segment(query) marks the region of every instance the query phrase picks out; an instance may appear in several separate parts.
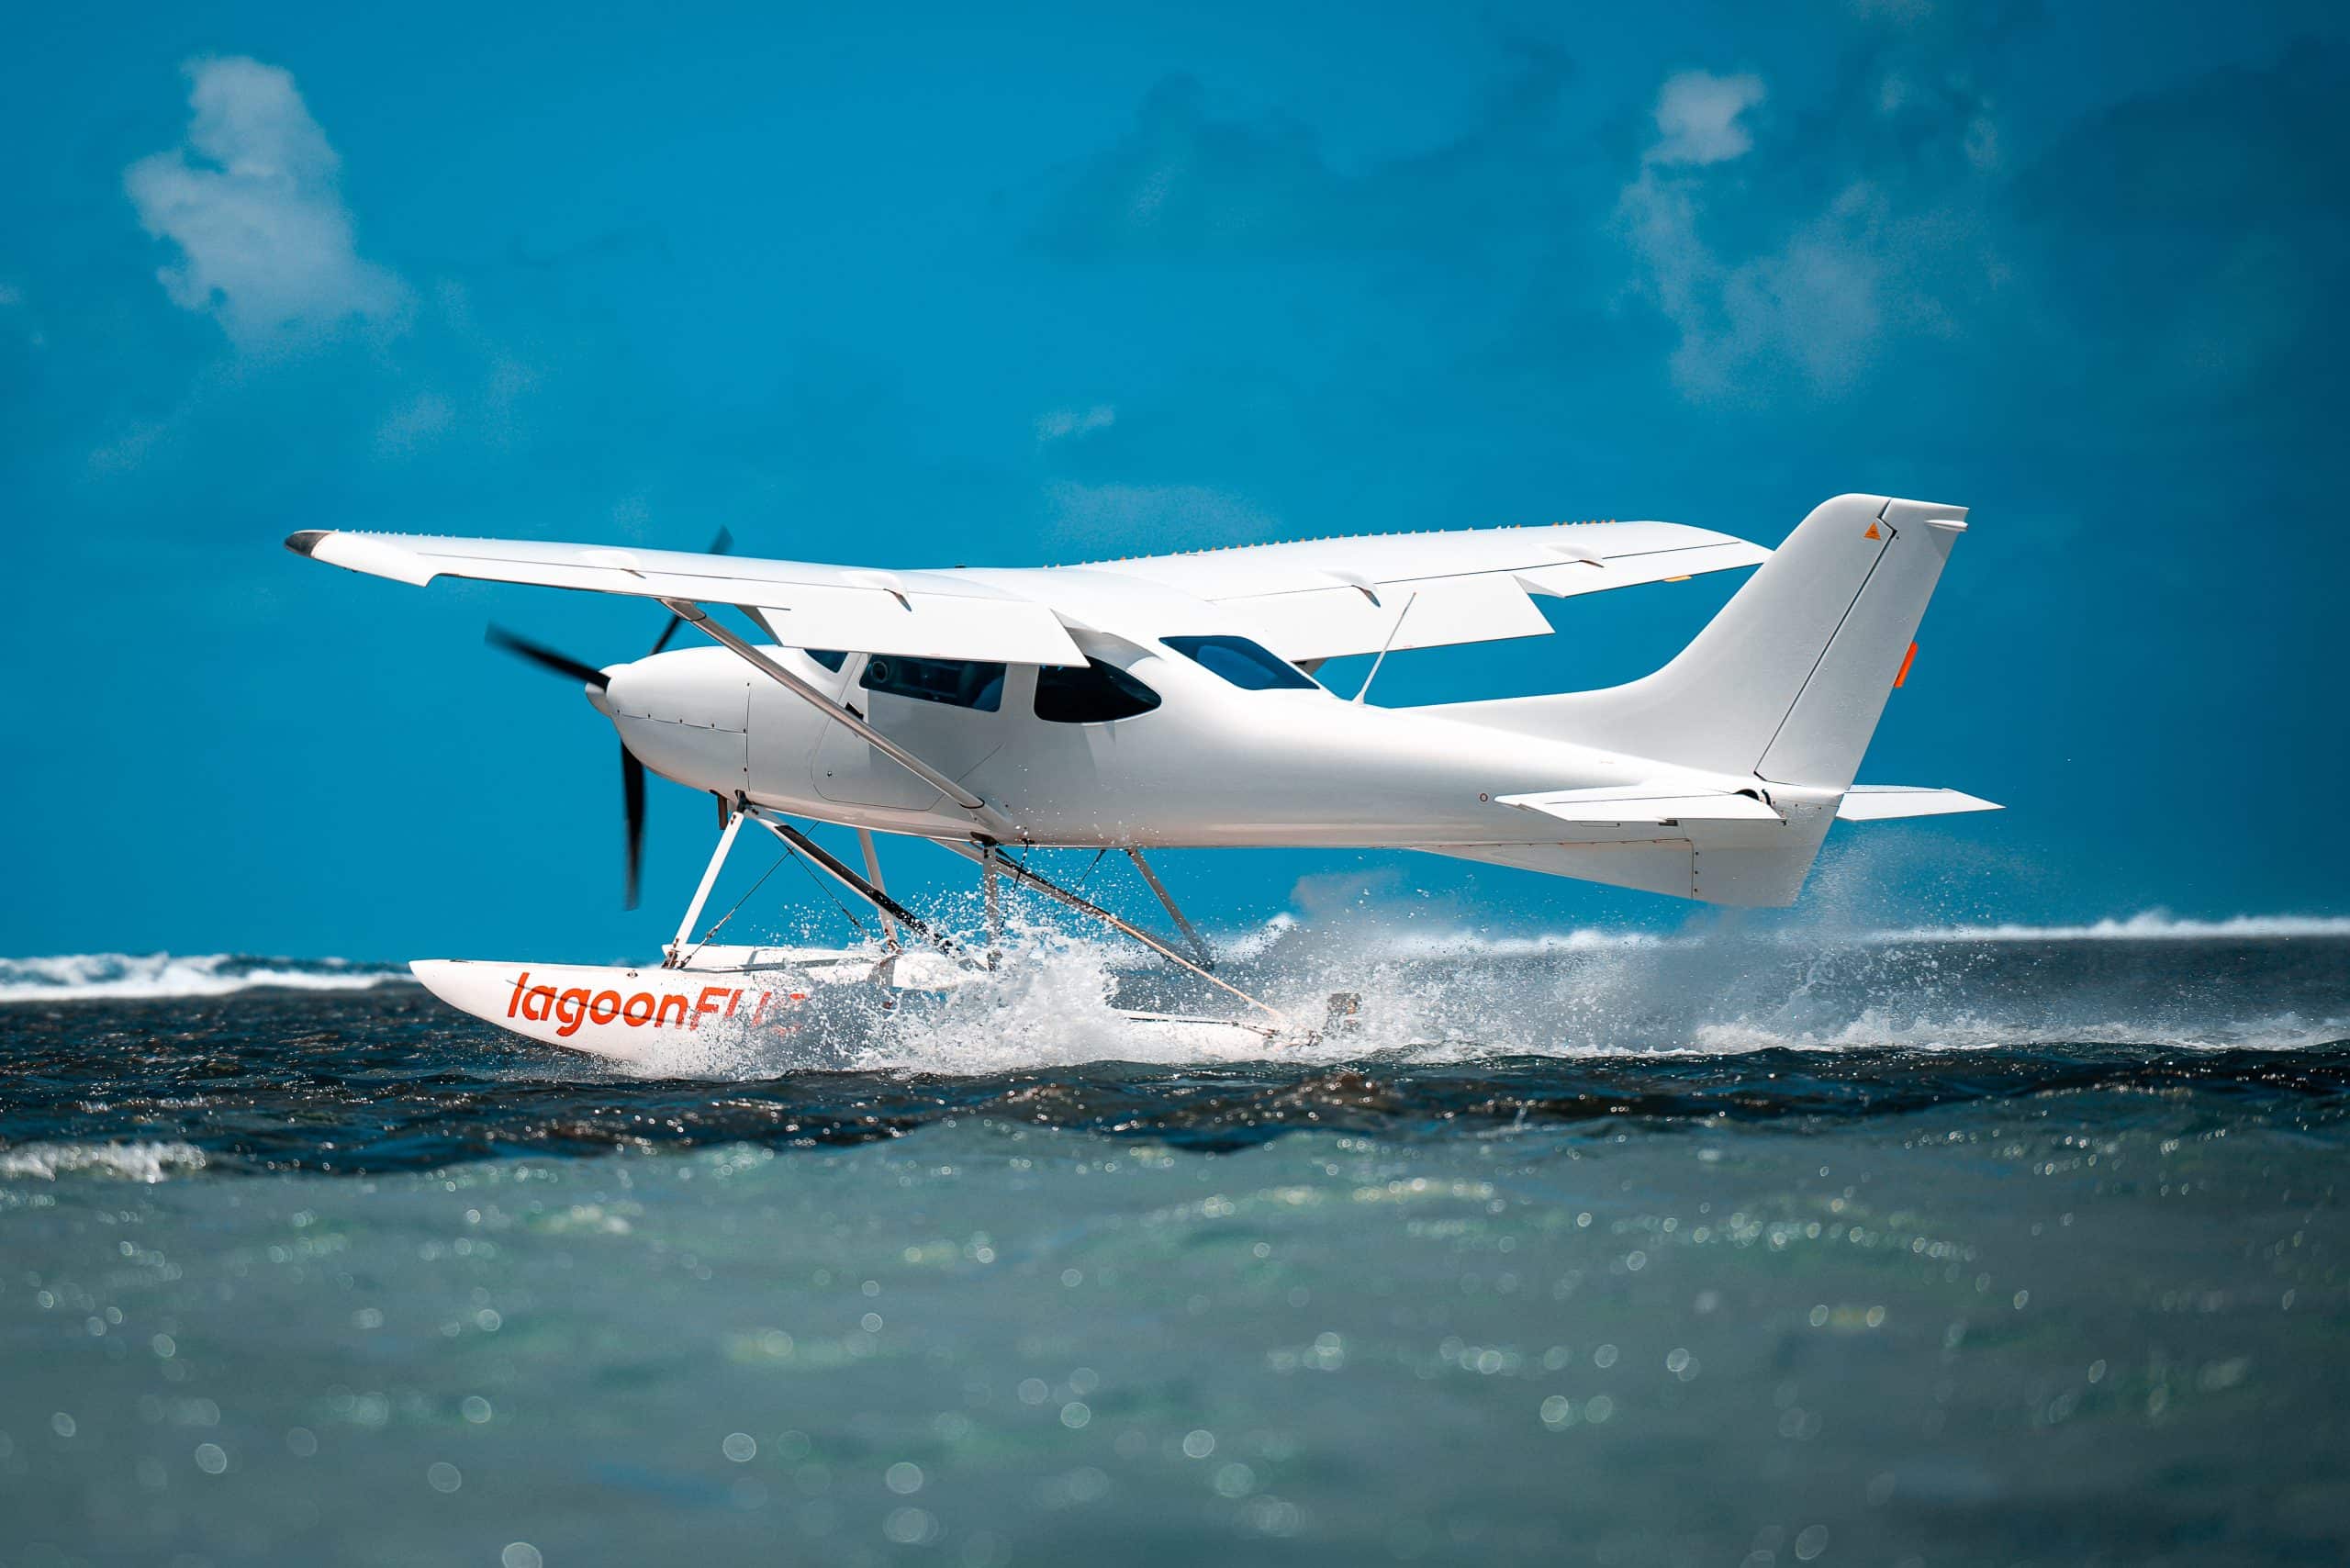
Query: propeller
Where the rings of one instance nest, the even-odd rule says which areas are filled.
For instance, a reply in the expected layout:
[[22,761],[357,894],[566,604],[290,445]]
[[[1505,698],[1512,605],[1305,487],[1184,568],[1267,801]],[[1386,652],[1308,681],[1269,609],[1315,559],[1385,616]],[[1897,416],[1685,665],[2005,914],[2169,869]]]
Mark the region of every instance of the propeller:
[[[683,617],[674,614],[651,649],[651,654],[660,654],[683,623]],[[725,555],[731,552],[733,542],[730,532],[722,526],[706,554],[716,555]]]
[[638,907],[643,854],[646,792],[644,766],[628,748],[624,741],[621,744],[621,762],[624,808],[626,860],[624,910],[633,910]]
[[[646,791],[646,769],[623,741],[620,749],[625,830],[625,910],[638,907],[643,855]],[[486,629],[486,642],[559,676],[573,678],[600,692],[608,689],[610,678],[602,670],[492,623]],[[647,656],[662,652],[683,623],[683,617],[673,614]],[[722,526],[707,553],[721,555],[730,553],[733,543],[731,533]]]
[[610,679],[602,670],[542,644],[522,637],[493,623],[486,629],[485,641],[555,674],[569,677],[599,690],[606,689]]
[[[626,845],[624,909],[632,910],[638,906],[643,853],[646,792],[644,765],[621,743],[621,760]],[[574,678],[601,692],[609,687],[609,678],[602,670],[493,624],[487,628],[485,641],[559,676]]]

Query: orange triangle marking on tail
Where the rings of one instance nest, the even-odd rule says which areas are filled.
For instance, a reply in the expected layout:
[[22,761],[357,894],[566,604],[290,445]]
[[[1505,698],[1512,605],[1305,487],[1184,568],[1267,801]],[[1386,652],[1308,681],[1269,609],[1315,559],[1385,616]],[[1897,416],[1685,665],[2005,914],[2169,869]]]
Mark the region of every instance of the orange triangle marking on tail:
[[1881,540],[1881,533],[1876,524],[1873,521],[1866,532],[1864,538],[1871,540]]

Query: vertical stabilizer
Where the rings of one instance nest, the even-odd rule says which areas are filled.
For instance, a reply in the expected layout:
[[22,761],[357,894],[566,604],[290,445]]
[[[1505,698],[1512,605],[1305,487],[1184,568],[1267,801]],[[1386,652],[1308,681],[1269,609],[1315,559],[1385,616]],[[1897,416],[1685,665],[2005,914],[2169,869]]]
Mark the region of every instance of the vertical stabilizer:
[[1841,790],[1852,783],[1953,543],[1965,527],[1965,508],[1848,494],[1818,506],[1683,653],[1656,673],[1623,686],[1596,691],[1445,706],[1441,716],[1572,742],[1696,768],[1825,790]]

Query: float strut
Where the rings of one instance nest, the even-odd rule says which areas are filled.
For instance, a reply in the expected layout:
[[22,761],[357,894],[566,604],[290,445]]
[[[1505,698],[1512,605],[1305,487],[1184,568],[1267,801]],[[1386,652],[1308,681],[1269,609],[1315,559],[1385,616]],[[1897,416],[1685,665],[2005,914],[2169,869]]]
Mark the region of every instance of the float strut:
[[1213,952],[1173,900],[1170,894],[1147,861],[1139,848],[1130,847],[1125,852],[1193,950],[1202,970],[1213,969],[1214,966]]
[[951,851],[987,867],[990,861],[1007,876],[1126,935],[1175,965],[1195,974],[1226,992],[1271,1016],[1293,1036],[1304,1037],[1306,1034],[1286,1013],[1215,976],[1156,936],[996,852],[992,845],[984,848],[951,840],[934,840]]
[[765,827],[807,857],[820,868],[867,902],[880,915],[890,917],[949,958],[965,958],[958,946],[949,938],[933,929],[789,823],[771,818],[757,807],[747,809]]
[[990,946],[987,956],[987,967],[991,970],[1000,966],[1003,927],[1002,902],[998,873],[1001,853],[994,845],[982,846],[980,853],[984,909]]
[[[869,829],[858,828],[856,832],[868,880],[877,891],[885,891],[875,839]],[[901,946],[893,915],[877,906],[876,912],[884,931],[887,944],[893,953]]]
[[741,815],[731,809],[722,796],[720,807],[724,824],[715,851],[703,874],[673,940],[665,956],[663,968],[675,968],[682,965],[697,923],[719,874],[729,855],[741,823]]

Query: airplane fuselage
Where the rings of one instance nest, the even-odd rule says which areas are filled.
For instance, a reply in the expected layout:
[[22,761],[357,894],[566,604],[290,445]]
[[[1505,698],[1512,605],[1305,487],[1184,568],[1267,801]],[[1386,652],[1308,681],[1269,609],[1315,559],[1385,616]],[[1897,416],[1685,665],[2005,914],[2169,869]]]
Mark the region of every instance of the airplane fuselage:
[[[768,648],[769,655],[988,803],[1026,842],[1051,846],[1383,846],[1555,842],[1558,824],[1496,801],[1511,792],[1655,783],[1656,763],[1445,718],[1438,711],[1382,708],[1343,700],[1315,684],[1247,690],[1166,645],[1079,633],[1080,644],[1158,699],[1150,710],[1094,722],[1055,719],[1039,697],[1040,666],[1010,665],[978,703],[878,690],[867,655],[848,654],[836,669],[799,649]],[[976,832],[973,815],[847,728],[720,647],[682,649],[612,668],[601,706],[646,767],[681,784],[800,815],[890,833],[959,840]],[[1723,789],[1752,782],[1691,774],[1698,787]]]

